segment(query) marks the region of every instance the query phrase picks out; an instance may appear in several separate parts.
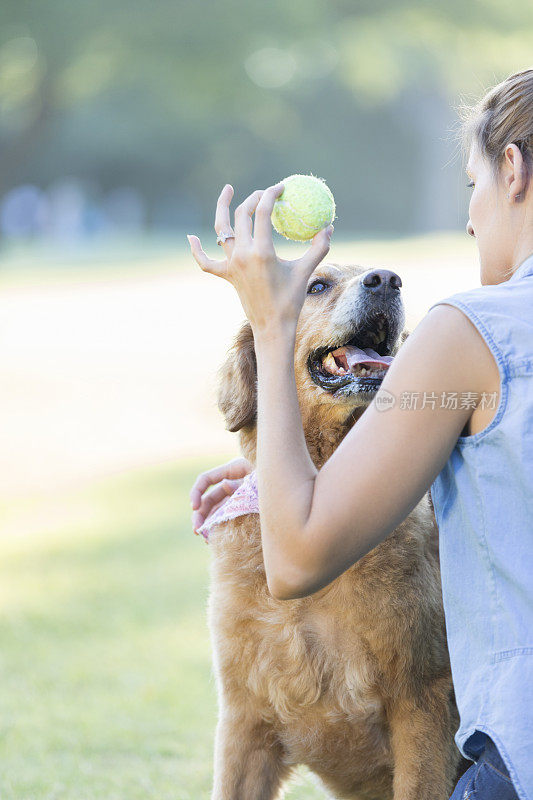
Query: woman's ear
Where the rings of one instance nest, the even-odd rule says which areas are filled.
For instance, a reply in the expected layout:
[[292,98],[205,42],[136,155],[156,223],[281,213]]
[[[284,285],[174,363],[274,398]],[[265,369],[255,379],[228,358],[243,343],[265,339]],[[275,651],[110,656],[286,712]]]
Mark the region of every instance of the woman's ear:
[[504,153],[504,170],[507,194],[507,198],[514,202],[524,200],[526,196],[529,184],[529,173],[526,161],[521,149],[513,141],[506,146]]
[[219,370],[218,406],[226,421],[226,429],[232,432],[238,431],[242,428],[255,425],[257,410],[257,367],[253,334],[250,323],[246,320],[242,325],[235,338],[225,361]]

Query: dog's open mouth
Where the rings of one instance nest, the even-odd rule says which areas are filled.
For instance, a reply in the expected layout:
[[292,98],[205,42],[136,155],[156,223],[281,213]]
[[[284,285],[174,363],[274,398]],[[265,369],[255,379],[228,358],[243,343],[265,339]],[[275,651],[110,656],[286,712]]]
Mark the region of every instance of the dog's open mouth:
[[374,316],[366,325],[364,329],[354,333],[348,341],[317,349],[309,356],[308,367],[313,381],[327,391],[334,392],[341,390],[345,394],[377,391],[393,359],[390,354],[392,347],[388,320],[384,314]]

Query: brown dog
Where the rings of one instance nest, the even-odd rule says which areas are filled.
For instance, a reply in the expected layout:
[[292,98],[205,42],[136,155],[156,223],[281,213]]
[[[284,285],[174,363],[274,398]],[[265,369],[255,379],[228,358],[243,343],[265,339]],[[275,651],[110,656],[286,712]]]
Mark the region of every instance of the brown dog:
[[[262,556],[259,516],[251,513],[218,525],[211,534],[212,568],[209,618],[219,699],[219,719],[216,731],[213,800],[273,800],[296,765],[305,763],[334,797],[361,800],[447,800],[460,774],[470,765],[458,752],[453,739],[459,721],[453,692],[442,605],[438,553],[438,534],[428,494],[391,535],[330,584],[310,597],[279,601],[268,592]],[[317,468],[321,467],[375,396],[384,372],[362,372],[341,346],[371,347],[381,356],[394,356],[407,336],[399,276],[390,271],[322,263],[312,274],[298,325],[295,352],[295,372],[303,425],[309,451]],[[256,364],[252,329],[245,321],[220,372],[219,405],[230,431],[238,431],[243,455],[255,465],[256,439]],[[379,486],[367,502],[375,504],[386,487]]]

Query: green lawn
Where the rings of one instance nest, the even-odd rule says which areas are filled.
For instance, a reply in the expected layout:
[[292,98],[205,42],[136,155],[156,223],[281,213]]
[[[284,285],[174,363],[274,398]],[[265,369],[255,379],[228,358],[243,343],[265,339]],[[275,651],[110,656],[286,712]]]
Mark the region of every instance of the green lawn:
[[[190,529],[189,488],[196,474],[212,462],[207,456],[203,461],[115,477],[81,490],[1,501],[0,566],[0,793],[1,800],[134,800],[140,798],[209,800],[212,777],[212,755],[217,710],[206,617],[209,549]],[[81,292],[88,285],[181,272],[185,278],[199,272],[184,241],[139,243],[66,254],[58,261],[56,248],[22,248],[0,251],[0,288],[7,294],[30,289],[30,302],[35,302],[35,290],[79,284]],[[398,240],[335,240],[333,261],[372,259],[427,268],[426,261],[438,270],[438,280],[451,271],[450,286],[470,262],[468,236],[455,233]],[[27,358],[19,373],[42,355],[37,332],[19,340],[21,328],[15,324],[7,338],[7,366],[14,364],[19,344]],[[303,769],[285,797],[318,800],[323,796]],[[53,425],[52,383],[43,382],[43,425]],[[11,409],[27,396],[27,385],[14,383]],[[80,356],[91,368],[100,351],[82,350]],[[216,257],[213,231],[202,235],[208,252]],[[19,458],[32,459],[36,445],[31,438],[20,438],[29,447]],[[430,292],[418,301],[419,313],[434,295]],[[118,328],[131,323],[117,311]],[[123,345],[119,335],[113,345],[118,355]],[[23,412],[11,424],[24,426]],[[288,255],[292,245],[281,245],[280,252]],[[81,376],[74,370],[69,374],[75,384]],[[61,436],[62,416],[54,419]],[[95,426],[90,436],[103,435]],[[409,284],[417,284],[416,269]],[[95,424],[91,418],[79,426]]]
[[[210,797],[216,700],[206,616],[209,549],[190,529],[189,486],[204,463],[118,476],[90,487],[53,498],[26,498],[8,505],[8,526],[0,541],[1,552],[0,759],[0,793],[3,800],[75,800],[157,798],[161,800],[199,800]],[[303,769],[285,796],[289,798],[322,798]]]
[[[175,236],[146,237],[113,241],[82,242],[67,248],[61,243],[30,243],[0,247],[0,288],[20,288],[33,285],[61,285],[94,283],[158,275],[201,274],[192,254],[184,233]],[[466,258],[473,263],[477,263],[475,247],[465,231],[438,232],[404,237],[394,236],[375,238],[335,232],[328,260],[363,264],[367,261],[381,260],[393,266],[398,259],[410,264],[423,263],[436,257],[449,260],[451,266],[458,257]],[[299,258],[310,244],[289,242],[274,233],[275,250],[284,258]],[[193,231],[200,239],[207,254],[214,259],[221,257],[212,228],[202,231]]]

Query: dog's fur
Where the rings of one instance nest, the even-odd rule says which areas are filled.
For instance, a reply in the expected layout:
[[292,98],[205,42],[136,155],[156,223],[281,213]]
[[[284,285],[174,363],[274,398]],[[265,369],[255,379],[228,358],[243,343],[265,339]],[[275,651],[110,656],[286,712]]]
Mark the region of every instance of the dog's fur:
[[[458,752],[453,739],[458,723],[447,648],[438,559],[438,534],[428,494],[390,536],[325,588],[306,598],[280,601],[270,595],[265,578],[258,514],[242,516],[220,525],[211,532],[212,566],[209,618],[219,699],[219,719],[216,731],[213,800],[270,800],[281,795],[283,784],[297,764],[306,764],[334,797],[362,800],[446,800],[460,775],[470,764]],[[295,353],[296,382],[307,446],[317,469],[322,466],[366,408],[377,389],[365,389],[362,381],[331,391],[316,384],[310,372],[310,356],[320,347],[346,343],[356,330],[360,334],[376,312],[386,313],[392,356],[407,337],[400,294],[376,296],[362,284],[363,267],[323,264],[314,271],[310,284],[322,276],[329,288],[306,298],[297,329]],[[229,430],[239,432],[242,453],[255,465],[256,439],[256,363],[251,326],[244,322],[220,371],[219,404]]]

